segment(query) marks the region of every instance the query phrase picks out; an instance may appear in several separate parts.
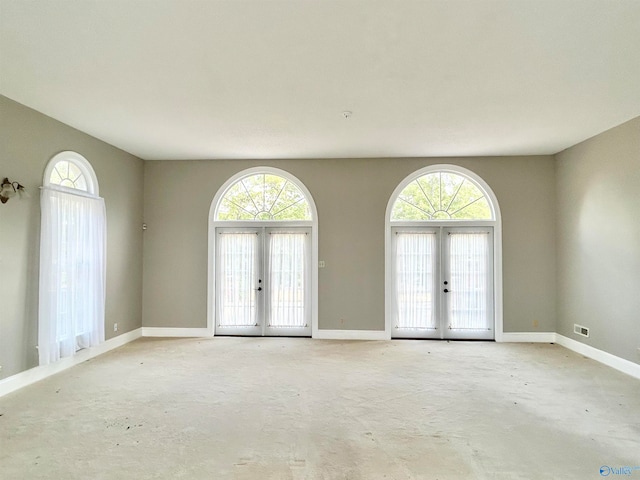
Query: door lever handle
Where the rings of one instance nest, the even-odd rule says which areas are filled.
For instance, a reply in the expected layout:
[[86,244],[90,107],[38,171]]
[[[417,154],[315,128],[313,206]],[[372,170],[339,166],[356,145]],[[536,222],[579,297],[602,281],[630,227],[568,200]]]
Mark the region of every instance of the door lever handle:
[[445,288],[444,291],[445,293],[449,293],[451,291]]
[[259,287],[253,290],[259,291],[262,291],[262,287]]

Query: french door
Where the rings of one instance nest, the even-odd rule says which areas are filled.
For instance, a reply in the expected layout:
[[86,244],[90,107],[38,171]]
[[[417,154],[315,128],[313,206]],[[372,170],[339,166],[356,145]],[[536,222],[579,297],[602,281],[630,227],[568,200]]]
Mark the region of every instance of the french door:
[[252,228],[216,228],[216,309],[215,330],[217,335],[284,336],[311,336],[310,303],[310,229],[301,227],[288,228],[256,227]]
[[392,338],[479,339],[494,339],[493,250],[493,227],[393,227],[392,231],[393,309]]

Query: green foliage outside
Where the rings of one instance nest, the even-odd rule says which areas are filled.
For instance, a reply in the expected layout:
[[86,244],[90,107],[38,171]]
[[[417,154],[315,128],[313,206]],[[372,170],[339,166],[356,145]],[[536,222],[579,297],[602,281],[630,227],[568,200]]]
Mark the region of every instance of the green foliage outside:
[[486,198],[477,186],[462,176],[450,173],[436,173],[423,176],[412,182],[401,192],[393,207],[391,220],[453,220],[491,219],[491,210]]
[[279,176],[267,174],[257,174],[242,179],[231,186],[224,196],[218,210],[217,220],[278,220],[282,221],[311,220],[311,214],[309,206],[303,193],[294,184]]

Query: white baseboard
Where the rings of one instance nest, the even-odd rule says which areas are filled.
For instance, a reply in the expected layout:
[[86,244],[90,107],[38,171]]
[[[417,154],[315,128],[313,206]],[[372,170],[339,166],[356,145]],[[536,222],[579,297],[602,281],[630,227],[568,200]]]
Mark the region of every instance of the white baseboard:
[[556,332],[503,332],[500,337],[496,339],[499,342],[522,343],[556,343]]
[[575,352],[590,358],[638,379],[640,379],[640,364],[635,363],[611,354],[575,340],[556,333],[556,343]]
[[383,330],[328,330],[319,329],[314,333],[313,338],[316,339],[350,340],[389,340],[388,334]]
[[78,351],[74,356],[62,358],[57,362],[32,368],[1,380],[0,381],[0,397],[41,380],[72,367],[90,359],[126,344],[141,337],[141,328],[125,333],[108,340],[101,344],[96,346]]
[[145,337],[210,337],[214,335],[207,328],[176,328],[154,327],[142,327],[142,336]]
[[[0,380],[0,397],[72,367],[85,361],[112,350],[141,337],[207,337],[212,335],[207,328],[179,328],[143,327],[115,337],[95,347],[79,351],[76,355],[62,359],[52,364],[39,366]],[[640,364],[629,361],[556,333],[552,332],[511,332],[502,334],[499,341],[506,342],[556,343],[568,349],[604,364],[640,380]],[[389,340],[388,334],[383,330],[378,331],[364,330],[325,330],[319,329],[312,338],[321,339],[348,340]]]

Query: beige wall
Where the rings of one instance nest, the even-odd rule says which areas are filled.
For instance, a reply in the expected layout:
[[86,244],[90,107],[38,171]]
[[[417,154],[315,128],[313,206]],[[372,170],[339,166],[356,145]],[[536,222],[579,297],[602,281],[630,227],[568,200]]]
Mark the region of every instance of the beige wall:
[[[207,315],[207,243],[209,207],[216,192],[229,177],[246,168],[263,165],[281,168],[298,177],[312,193],[319,213],[319,258],[327,263],[319,272],[319,328],[383,330],[384,326],[384,212],[391,193],[407,175],[425,166],[440,163],[458,164],[479,174],[495,192],[502,212],[503,230],[504,332],[554,331],[632,361],[638,362],[640,291],[640,117],[553,156],[422,159],[350,159],[146,162],[0,95],[0,179],[7,176],[24,184],[32,195],[30,199],[14,199],[0,207],[0,306],[0,379],[36,365],[38,279],[39,193],[44,168],[51,157],[64,149],[82,153],[94,166],[107,207],[108,243],[106,336],[113,337],[113,323],[118,322],[121,334],[139,327],[205,327]],[[572,334],[573,322],[592,328],[590,340]],[[149,224],[144,236],[139,228],[143,220]]]
[[106,338],[114,337],[113,322],[119,323],[119,334],[141,327],[142,289],[142,242],[143,162],[135,157],[0,95],[0,180],[5,177],[24,184],[32,196],[28,199],[12,199],[6,204],[0,206],[0,308],[0,379],[12,375],[37,365],[37,328],[40,212],[39,203],[39,189],[46,164],[55,154],[65,150],[74,150],[86,157],[92,165],[97,175],[101,195],[106,201],[108,234],[107,260]]
[[209,208],[216,192],[229,177],[246,168],[263,165],[283,169],[302,181],[314,197],[319,214],[319,259],[326,261],[326,268],[319,270],[319,329],[384,329],[384,245],[385,209],[393,190],[409,174],[425,166],[440,163],[451,163],[470,169],[483,178],[497,195],[503,219],[504,328],[506,332],[531,331],[555,331],[555,177],[553,156],[448,159],[350,159],[145,162],[145,221],[148,225],[144,240],[144,290],[143,325],[151,327],[205,327],[207,316],[207,244]]
[[[634,362],[639,362],[640,334],[640,117],[579,144],[557,155],[557,186],[558,208],[557,224],[558,264],[558,333]],[[590,339],[573,334],[574,322],[590,328]]]

